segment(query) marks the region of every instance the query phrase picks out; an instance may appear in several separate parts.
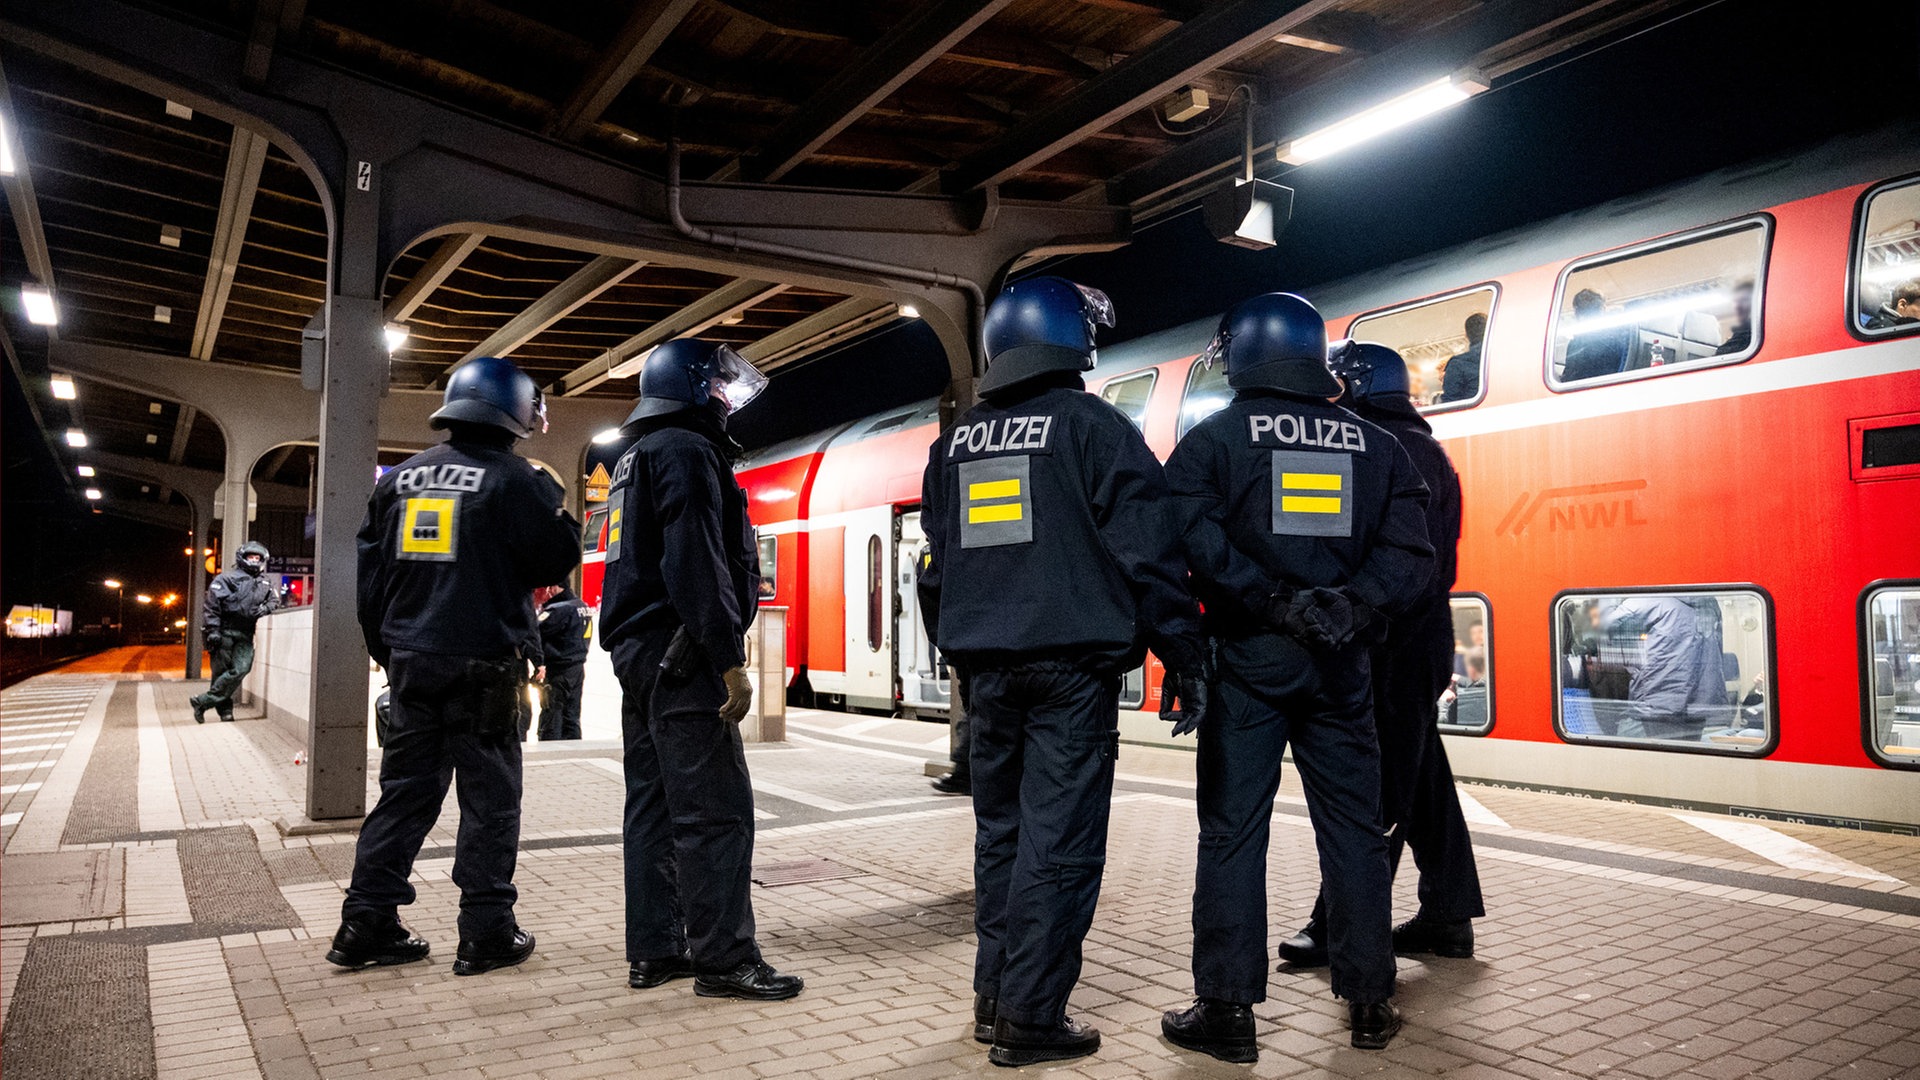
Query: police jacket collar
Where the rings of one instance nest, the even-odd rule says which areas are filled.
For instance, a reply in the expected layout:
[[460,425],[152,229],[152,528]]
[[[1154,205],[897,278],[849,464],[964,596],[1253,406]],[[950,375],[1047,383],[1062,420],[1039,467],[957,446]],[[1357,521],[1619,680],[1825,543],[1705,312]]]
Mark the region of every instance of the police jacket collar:
[[660,415],[640,418],[627,425],[625,429],[637,437],[643,437],[658,431],[675,428],[691,431],[707,437],[729,460],[744,452],[744,448],[726,432],[726,417],[710,408],[697,407]]
[[982,397],[996,407],[1010,407],[1054,389],[1085,390],[1085,382],[1080,373],[1073,371],[1053,371],[1031,377],[1000,391],[983,393]]

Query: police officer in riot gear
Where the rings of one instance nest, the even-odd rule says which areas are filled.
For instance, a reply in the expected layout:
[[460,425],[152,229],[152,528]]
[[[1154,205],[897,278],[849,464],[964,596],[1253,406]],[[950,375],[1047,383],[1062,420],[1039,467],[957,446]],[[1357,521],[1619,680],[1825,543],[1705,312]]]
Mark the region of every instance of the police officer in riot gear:
[[207,691],[189,700],[197,723],[204,723],[207,710],[215,710],[222,721],[233,722],[234,696],[251,669],[254,658],[254,635],[257,621],[280,607],[281,591],[262,576],[270,556],[267,548],[257,541],[248,541],[238,549],[233,566],[215,577],[208,587],[202,613],[205,642],[211,655],[212,677]]
[[[1378,343],[1343,341],[1331,348],[1330,367],[1347,387],[1339,402],[1395,437],[1430,490],[1426,527],[1436,555],[1435,570],[1414,602],[1389,626],[1384,642],[1372,652],[1374,717],[1381,754],[1383,821],[1387,828],[1390,866],[1396,870],[1403,850],[1411,848],[1419,874],[1419,912],[1392,931],[1395,953],[1471,957],[1474,948],[1471,920],[1485,913],[1470,839],[1438,728],[1438,699],[1451,683],[1454,635],[1449,594],[1455,580],[1461,520],[1460,484],[1449,458],[1410,399],[1407,367],[1398,352]],[[1327,964],[1325,887],[1308,925],[1278,947],[1280,959],[1303,968]]]
[[548,587],[538,614],[543,662],[537,677],[545,685],[538,733],[540,741],[581,739],[581,696],[591,633],[591,615],[587,606],[564,585]]
[[534,381],[506,359],[481,356],[455,370],[430,425],[449,432],[449,440],[388,471],[377,481],[359,537],[358,612],[369,653],[389,674],[393,696],[380,773],[380,797],[362,826],[341,925],[326,959],[347,968],[425,959],[430,947],[400,924],[396,909],[416,899],[409,877],[422,842],[438,818],[450,782],[456,785],[461,817],[452,878],[462,891],[455,975],[469,975],[520,963],[532,953],[535,939],[514,921],[514,876],[521,812],[521,751],[517,727],[525,677],[524,642],[536,634],[532,590],[566,575],[580,561],[579,524],[564,509],[560,485],[512,451],[515,440],[545,429],[545,403]]
[[1102,880],[1118,732],[1118,697],[1121,675],[1140,663],[1148,643],[1189,691],[1184,719],[1199,722],[1205,713],[1200,630],[1160,466],[1127,416],[1084,390],[1081,373],[1093,367],[1095,327],[1113,324],[1107,297],[1056,276],[1013,283],[991,305],[982,328],[988,369],[978,386],[983,400],[955,421],[931,448],[923,486],[922,522],[929,544],[917,584],[928,635],[966,682],[976,823],[976,1040],[991,1042],[990,1061],[1008,1067],[1083,1056],[1097,1050],[1100,1034],[1065,1015]]
[[1235,400],[1188,432],[1168,460],[1167,473],[1186,530],[1186,549],[1211,632],[1221,640],[1213,720],[1200,728],[1196,794],[1201,830],[1193,916],[1196,1005],[1162,1019],[1169,1041],[1233,1062],[1257,1058],[1251,1006],[1266,999],[1266,860],[1272,804],[1289,742],[1302,777],[1327,894],[1334,992],[1348,1001],[1354,1047],[1385,1047],[1401,1023],[1391,1003],[1396,971],[1390,941],[1390,878],[1379,808],[1379,757],[1372,720],[1368,645],[1417,593],[1431,573],[1433,554],[1425,530],[1426,491],[1404,450],[1383,430],[1328,402],[1342,390],[1327,368],[1324,322],[1310,303],[1277,292],[1248,299],[1227,312],[1201,363],[1224,363]]
[[727,459],[739,449],[726,432],[727,416],[762,390],[766,379],[726,345],[681,338],[656,347],[641,372],[639,402],[621,431],[637,440],[617,462],[612,483],[600,637],[621,683],[627,793],[624,826],[628,985],[645,989],[691,975],[698,995],[780,1001],[802,992],[802,979],[776,972],[759,954],[749,892],[754,830],[753,795],[738,725],[750,705],[751,682],[745,670],[744,633],[757,614],[760,570],[745,494],[734,478]]

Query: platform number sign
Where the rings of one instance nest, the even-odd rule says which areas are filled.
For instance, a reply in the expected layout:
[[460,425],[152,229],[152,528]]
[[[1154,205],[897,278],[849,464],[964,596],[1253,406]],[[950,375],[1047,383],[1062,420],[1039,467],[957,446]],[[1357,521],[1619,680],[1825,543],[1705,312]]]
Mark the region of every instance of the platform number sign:
[[370,191],[371,185],[372,163],[364,160],[357,163],[356,184],[356,189],[363,192]]

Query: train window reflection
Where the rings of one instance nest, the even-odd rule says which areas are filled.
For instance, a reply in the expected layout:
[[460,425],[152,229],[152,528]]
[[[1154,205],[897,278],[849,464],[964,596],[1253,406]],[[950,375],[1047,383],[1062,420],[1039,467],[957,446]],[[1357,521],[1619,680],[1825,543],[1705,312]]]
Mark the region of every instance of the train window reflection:
[[1384,344],[1398,351],[1408,363],[1411,397],[1424,411],[1472,405],[1483,397],[1485,362],[1482,350],[1497,293],[1489,285],[1358,317],[1348,329],[1348,337]]
[[1561,277],[1548,358],[1549,384],[1558,389],[1609,383],[1685,369],[1739,362],[1754,354],[1760,338],[1769,220],[1758,217],[1598,256],[1572,264]]
[[1857,238],[1854,282],[1855,324],[1861,333],[1876,338],[1920,331],[1920,178],[1910,178],[1870,192],[1863,202],[1862,218]]
[[1135,668],[1123,675],[1119,696],[1119,706],[1124,709],[1138,709],[1144,704],[1146,679],[1144,666]]
[[757,547],[760,573],[761,577],[757,596],[763,602],[772,600],[777,593],[778,548],[777,537],[771,536],[757,538]]
[[867,643],[871,651],[878,652],[883,645],[883,618],[885,594],[885,576],[881,561],[881,540],[877,535],[869,537],[867,548]]
[[1228,385],[1224,364],[1217,363],[1210,368],[1196,359],[1190,369],[1187,385],[1183,396],[1177,436],[1182,437],[1197,424],[1231,402],[1234,393]]
[[1450,685],[1438,701],[1438,719],[1441,730],[1454,734],[1485,735],[1493,726],[1490,614],[1487,602],[1479,596],[1453,596],[1450,601],[1454,639],[1453,673]]
[[1920,767],[1920,583],[1907,583],[1901,586],[1877,589],[1868,595],[1864,609],[1870,747],[1877,759],[1895,766]]
[[1138,428],[1144,429],[1144,423],[1157,377],[1157,370],[1149,370],[1135,374],[1111,379],[1099,390],[1099,396],[1128,416]]
[[609,514],[607,507],[590,511],[582,530],[582,552],[590,554],[599,550],[601,532]]
[[1556,724],[1567,741],[1624,744],[1733,753],[1764,753],[1773,744],[1775,718],[1770,685],[1770,609],[1764,594],[1752,589],[1566,593],[1555,602]]

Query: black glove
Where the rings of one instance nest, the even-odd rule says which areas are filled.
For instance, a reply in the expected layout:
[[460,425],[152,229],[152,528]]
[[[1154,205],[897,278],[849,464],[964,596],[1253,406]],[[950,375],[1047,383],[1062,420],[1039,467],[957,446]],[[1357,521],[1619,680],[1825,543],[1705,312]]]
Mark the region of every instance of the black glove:
[[1385,642],[1389,627],[1389,619],[1364,601],[1355,596],[1348,590],[1341,590],[1351,607],[1353,628],[1352,640],[1363,645],[1376,645]]
[[1313,588],[1296,591],[1276,620],[1280,630],[1310,648],[1327,649],[1344,646],[1354,638],[1355,612],[1353,603],[1342,591],[1325,588]]
[[[1210,698],[1209,679],[1200,673],[1170,671],[1163,677],[1160,719],[1174,724],[1171,734],[1176,737],[1196,731],[1206,719]],[[1174,707],[1177,698],[1179,708]]]

